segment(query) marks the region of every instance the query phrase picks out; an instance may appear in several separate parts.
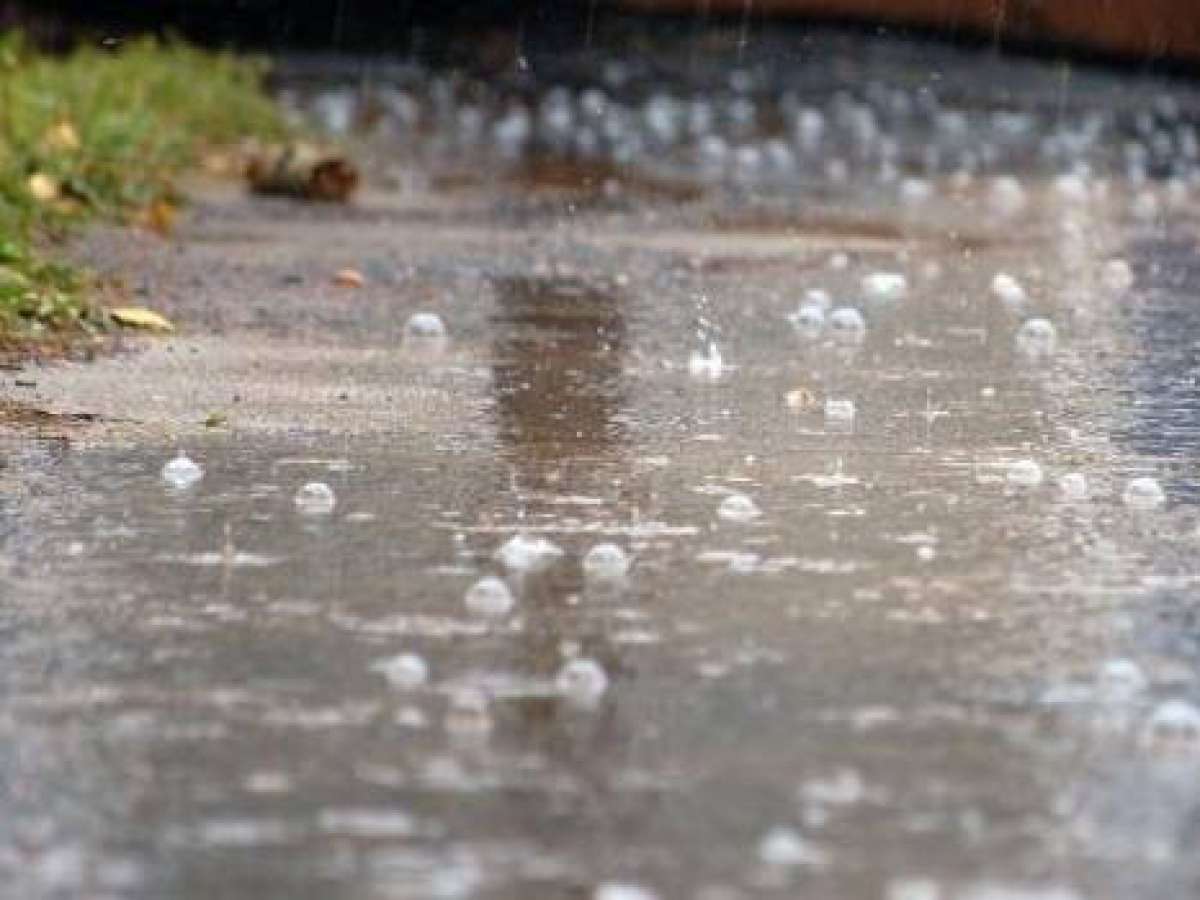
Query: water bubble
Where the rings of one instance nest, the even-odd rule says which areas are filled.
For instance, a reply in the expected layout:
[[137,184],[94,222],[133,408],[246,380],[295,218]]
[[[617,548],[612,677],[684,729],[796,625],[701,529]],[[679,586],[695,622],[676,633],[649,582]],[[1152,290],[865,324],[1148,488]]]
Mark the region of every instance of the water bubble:
[[464,597],[464,603],[471,612],[491,618],[499,618],[508,614],[515,606],[515,599],[507,584],[500,578],[493,576],[485,576],[470,587]]
[[371,665],[371,670],[378,672],[384,676],[393,687],[408,689],[417,687],[427,682],[429,671],[427,663],[421,656],[411,653],[405,653],[378,660]]
[[899,194],[902,202],[909,205],[922,205],[931,199],[934,194],[934,189],[931,183],[924,179],[910,178],[901,182],[899,189]]
[[1058,177],[1054,183],[1054,189],[1059,198],[1066,202],[1075,204],[1082,203],[1087,200],[1089,191],[1088,183],[1082,175],[1074,173],[1066,173]]
[[823,312],[829,310],[832,306],[832,298],[828,291],[818,288],[810,288],[805,291],[804,298],[802,305],[813,305],[819,307]]
[[1200,746],[1200,709],[1189,702],[1179,699],[1173,699],[1162,702],[1154,709],[1146,723],[1142,736],[1146,742],[1157,746],[1168,747],[1193,747]]
[[805,302],[795,311],[787,316],[792,326],[800,336],[807,340],[814,340],[820,336],[825,324],[825,311],[823,307],[813,303]]
[[794,829],[783,826],[777,826],[768,831],[760,840],[757,853],[760,861],[768,865],[784,867],[819,867],[828,863],[828,853],[806,839]]
[[866,786],[859,772],[849,767],[841,767],[827,777],[810,779],[804,782],[799,792],[805,801],[829,806],[852,806],[861,802],[866,796]]
[[1101,281],[1106,288],[1115,293],[1123,292],[1129,290],[1134,284],[1134,274],[1128,262],[1123,259],[1115,258],[1105,262],[1101,271]]
[[332,513],[336,504],[336,495],[330,486],[322,482],[313,481],[302,485],[297,491],[294,497],[294,503],[299,512],[306,515],[327,515]]
[[849,307],[844,307],[833,310],[829,315],[828,322],[830,334],[836,342],[845,345],[855,345],[860,344],[864,341],[866,334],[866,323],[861,313],[856,309]]
[[177,456],[166,463],[161,470],[161,477],[172,488],[183,490],[192,486],[203,478],[203,468],[180,451]]
[[725,369],[723,358],[715,342],[709,342],[705,351],[696,350],[691,354],[688,365],[689,373],[694,377],[715,380],[721,377]]
[[1131,660],[1121,658],[1107,661],[1100,667],[1096,678],[1098,691],[1102,699],[1113,701],[1126,701],[1142,693],[1149,686],[1149,681],[1141,667]]
[[718,507],[717,514],[719,518],[734,522],[749,522],[761,516],[761,511],[753,499],[744,494],[734,493],[724,498]]
[[559,671],[555,680],[555,686],[565,699],[575,704],[583,706],[591,706],[596,704],[608,689],[609,683],[608,675],[600,664],[593,660],[585,658],[578,658],[568,661]]
[[1039,360],[1047,359],[1054,355],[1057,347],[1057,331],[1053,323],[1044,318],[1033,318],[1026,321],[1018,330],[1015,336],[1015,345],[1017,352],[1028,359]]
[[1028,298],[1025,290],[1019,281],[1009,273],[1002,272],[995,274],[990,287],[991,293],[1002,302],[1005,307],[1012,311],[1017,311],[1024,307]]
[[824,417],[827,425],[835,427],[847,427],[853,423],[856,416],[856,407],[854,401],[849,399],[826,399],[824,406]]
[[410,316],[404,326],[402,343],[406,350],[435,354],[444,351],[448,343],[448,332],[441,317],[432,312],[417,312]]
[[585,576],[597,579],[618,579],[623,577],[628,573],[630,566],[630,560],[628,554],[620,547],[612,543],[601,543],[591,548],[583,558],[582,565]]
[[906,277],[899,272],[879,271],[866,275],[862,281],[862,290],[869,299],[880,301],[891,302],[903,299],[908,294],[908,282]]
[[1157,480],[1151,477],[1138,477],[1129,481],[1122,495],[1123,502],[1128,506],[1138,509],[1153,509],[1162,505],[1166,499],[1165,492]]
[[1010,462],[1006,472],[1006,481],[1011,485],[1022,487],[1035,487],[1042,484],[1044,477],[1042,467],[1033,459],[1023,459]]
[[650,889],[637,884],[622,882],[607,882],[598,886],[593,894],[593,900],[659,900],[659,895]]
[[551,541],[543,537],[534,537],[519,532],[502,545],[494,554],[494,558],[508,569],[518,571],[536,571],[546,568],[563,555],[563,551]]
[[1078,501],[1086,500],[1089,495],[1089,488],[1086,476],[1079,472],[1072,472],[1062,475],[1058,480],[1059,491],[1065,500]]

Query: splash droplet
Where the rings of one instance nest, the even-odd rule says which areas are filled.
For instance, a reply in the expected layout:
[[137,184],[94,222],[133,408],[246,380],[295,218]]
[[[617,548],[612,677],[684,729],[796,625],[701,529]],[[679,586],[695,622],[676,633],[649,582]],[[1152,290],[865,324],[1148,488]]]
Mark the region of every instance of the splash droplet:
[[519,532],[502,545],[494,554],[494,558],[508,569],[523,572],[539,571],[549,566],[563,555],[562,549],[546,538],[530,536]]
[[418,655],[411,653],[405,653],[378,660],[371,665],[371,670],[379,673],[384,676],[393,687],[407,689],[418,687],[427,681],[429,672],[427,662]]
[[556,687],[565,699],[577,705],[590,706],[598,702],[608,689],[609,681],[606,671],[596,661],[585,658],[578,658],[569,661],[559,671],[555,680]]
[[1166,500],[1166,495],[1158,481],[1151,477],[1138,477],[1129,481],[1122,495],[1123,502],[1129,507],[1145,510],[1154,509],[1162,505]]

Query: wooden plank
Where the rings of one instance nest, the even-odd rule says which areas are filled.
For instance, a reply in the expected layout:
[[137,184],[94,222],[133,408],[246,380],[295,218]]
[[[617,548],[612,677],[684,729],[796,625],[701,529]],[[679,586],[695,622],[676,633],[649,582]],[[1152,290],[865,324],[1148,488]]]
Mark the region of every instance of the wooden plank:
[[865,21],[927,27],[1003,40],[1061,43],[1119,55],[1200,60],[1200,0],[616,0],[627,9],[702,15],[761,16],[785,16]]

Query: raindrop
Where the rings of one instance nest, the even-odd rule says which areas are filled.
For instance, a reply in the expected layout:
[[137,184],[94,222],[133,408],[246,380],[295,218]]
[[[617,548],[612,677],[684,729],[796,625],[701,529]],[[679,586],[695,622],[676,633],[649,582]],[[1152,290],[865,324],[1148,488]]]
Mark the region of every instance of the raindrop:
[[1143,735],[1146,742],[1158,746],[1185,746],[1194,747],[1200,745],[1200,710],[1189,702],[1179,699],[1173,699],[1162,702],[1154,709],[1147,721]]
[[768,865],[784,867],[797,867],[824,866],[828,861],[828,854],[807,840],[794,829],[783,826],[777,826],[765,834],[758,844],[758,856],[760,861]]
[[1057,347],[1057,331],[1054,325],[1048,320],[1044,318],[1034,318],[1026,321],[1018,330],[1015,336],[1015,345],[1017,352],[1028,359],[1039,360],[1045,360],[1054,355]]
[[408,689],[417,687],[427,682],[429,671],[427,663],[421,656],[411,653],[404,653],[396,656],[378,660],[371,665],[371,670],[382,674],[394,688]]
[[294,503],[299,512],[306,515],[327,515],[332,513],[336,504],[336,497],[333,490],[326,483],[313,481],[305,484],[299,488],[294,497]]
[[1021,459],[1009,464],[1006,474],[1006,479],[1009,484],[1020,487],[1035,487],[1042,484],[1044,477],[1042,467],[1033,459]]
[[181,451],[177,456],[166,463],[161,470],[161,477],[172,488],[183,490],[192,486],[203,478],[203,468]]
[[1089,488],[1086,476],[1082,473],[1076,472],[1072,472],[1062,475],[1058,480],[1058,485],[1063,498],[1070,501],[1082,501],[1088,499],[1089,493]]
[[891,302],[903,299],[908,294],[908,284],[907,279],[902,273],[883,271],[878,271],[865,276],[862,281],[862,290],[869,299],[880,301]]
[[1122,495],[1123,502],[1130,507],[1147,510],[1156,508],[1162,505],[1166,499],[1165,493],[1157,480],[1151,477],[1138,477],[1129,481]]
[[856,309],[849,307],[843,307],[834,310],[829,314],[828,321],[830,333],[834,340],[843,345],[858,345],[864,341],[866,334],[866,323],[861,313]]
[[584,557],[582,561],[582,566],[585,576],[596,579],[618,579],[623,577],[628,573],[630,566],[630,560],[628,554],[620,547],[612,543],[601,543],[591,548]]
[[503,580],[494,576],[485,576],[469,588],[464,597],[464,603],[471,612],[491,618],[499,618],[505,616],[513,609],[515,602],[512,592]]
[[609,679],[603,667],[593,660],[585,658],[569,660],[559,671],[555,680],[556,688],[568,702],[582,706],[591,706],[596,704],[608,689]]
[[543,537],[532,537],[519,532],[502,545],[494,554],[494,558],[508,569],[518,571],[536,571],[546,568],[563,555],[563,551],[554,543]]
[[724,498],[718,507],[717,514],[719,518],[734,522],[749,522],[761,516],[761,511],[753,499],[744,494],[734,493]]

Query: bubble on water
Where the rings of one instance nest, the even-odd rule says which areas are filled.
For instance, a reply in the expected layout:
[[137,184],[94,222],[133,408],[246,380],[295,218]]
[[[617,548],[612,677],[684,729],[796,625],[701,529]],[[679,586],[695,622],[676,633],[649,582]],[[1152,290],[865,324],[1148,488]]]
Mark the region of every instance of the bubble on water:
[[1138,477],[1129,481],[1122,495],[1122,499],[1125,504],[1133,508],[1147,510],[1156,508],[1162,505],[1166,500],[1165,492],[1157,480],[1152,477]]
[[1089,486],[1086,476],[1079,472],[1071,472],[1063,475],[1058,479],[1059,490],[1063,498],[1070,501],[1081,501],[1089,498]]
[[688,366],[689,373],[694,377],[715,380],[719,379],[725,371],[725,366],[723,358],[715,342],[709,342],[705,350],[694,350],[689,359]]
[[1177,747],[1200,748],[1200,710],[1190,702],[1180,699],[1172,699],[1160,703],[1151,713],[1144,727],[1143,736],[1145,742],[1156,746],[1173,748]]
[[797,333],[806,340],[816,340],[821,334],[825,324],[825,309],[813,303],[805,302],[800,305],[798,309],[788,315],[788,320]]
[[659,900],[659,895],[651,889],[637,884],[625,882],[608,882],[598,885],[593,894],[593,900]]
[[914,550],[919,561],[927,563],[933,561],[936,557],[936,548],[928,544],[921,544]]
[[618,545],[611,543],[601,543],[591,548],[583,557],[582,566],[585,576],[596,579],[618,579],[623,577],[628,573],[630,566],[630,560],[628,554]]
[[841,252],[836,252],[830,256],[827,262],[828,267],[835,271],[844,271],[850,266],[850,259],[847,253]]
[[806,839],[795,829],[784,826],[777,826],[768,831],[759,842],[757,852],[759,860],[767,865],[783,867],[822,867],[830,861],[827,852]]
[[1132,288],[1135,280],[1134,274],[1128,262],[1120,258],[1113,258],[1105,262],[1101,271],[1101,281],[1106,288],[1114,292],[1123,292]]
[[854,401],[849,399],[826,399],[824,406],[824,418],[828,426],[843,428],[852,424],[856,416],[856,407]]
[[908,280],[902,273],[887,271],[878,271],[866,275],[862,281],[862,289],[867,298],[878,301],[891,302],[903,299],[908,294]]
[[448,344],[448,332],[441,317],[432,312],[417,312],[410,316],[404,326],[402,344],[407,351],[428,354],[436,354],[444,351]]
[[1037,360],[1044,360],[1053,356],[1057,348],[1057,331],[1053,323],[1044,318],[1033,318],[1026,321],[1018,330],[1015,336],[1015,345],[1017,352],[1028,359]]
[[724,498],[718,507],[717,513],[718,517],[727,521],[738,522],[748,522],[758,518],[763,514],[753,499],[744,494],[734,493]]
[[485,576],[472,585],[464,595],[464,602],[468,609],[475,614],[492,618],[500,618],[510,613],[515,604],[515,599],[507,584],[500,578],[493,576]]
[[595,705],[604,695],[609,685],[608,675],[600,664],[593,660],[585,658],[578,658],[569,661],[561,667],[555,678],[555,685],[560,694],[571,703],[583,706]]
[[1044,479],[1044,474],[1041,465],[1032,459],[1024,459],[1011,462],[1008,466],[1006,472],[1006,481],[1011,485],[1022,487],[1035,487],[1041,485]]
[[1097,688],[1101,699],[1112,701],[1127,701],[1144,692],[1149,685],[1149,681],[1143,670],[1134,661],[1122,658],[1105,661],[1098,671],[1096,677]]
[[518,533],[502,545],[494,554],[494,558],[508,569],[521,572],[538,571],[552,564],[563,555],[562,549],[547,538]]
[[842,307],[832,311],[828,317],[829,333],[836,342],[845,345],[855,345],[860,344],[864,341],[866,334],[866,323],[861,313],[856,309],[849,307]]
[[298,511],[306,515],[328,515],[332,513],[336,505],[336,495],[328,484],[314,481],[306,483],[299,488],[294,496],[294,503]]
[[421,656],[411,653],[404,653],[375,661],[370,668],[384,676],[393,687],[408,689],[417,687],[427,682],[429,673],[428,664]]
[[1015,277],[1005,272],[999,272],[993,278],[990,288],[992,294],[1007,308],[1012,311],[1018,311],[1024,307],[1028,299],[1025,289]]
[[989,188],[988,197],[989,206],[996,212],[1006,215],[1014,214],[1022,210],[1026,204],[1026,193],[1019,180],[1010,176],[1002,176],[995,179]]
[[161,477],[170,487],[181,490],[191,487],[201,480],[204,474],[201,466],[181,452],[177,456],[167,462],[161,470]]

